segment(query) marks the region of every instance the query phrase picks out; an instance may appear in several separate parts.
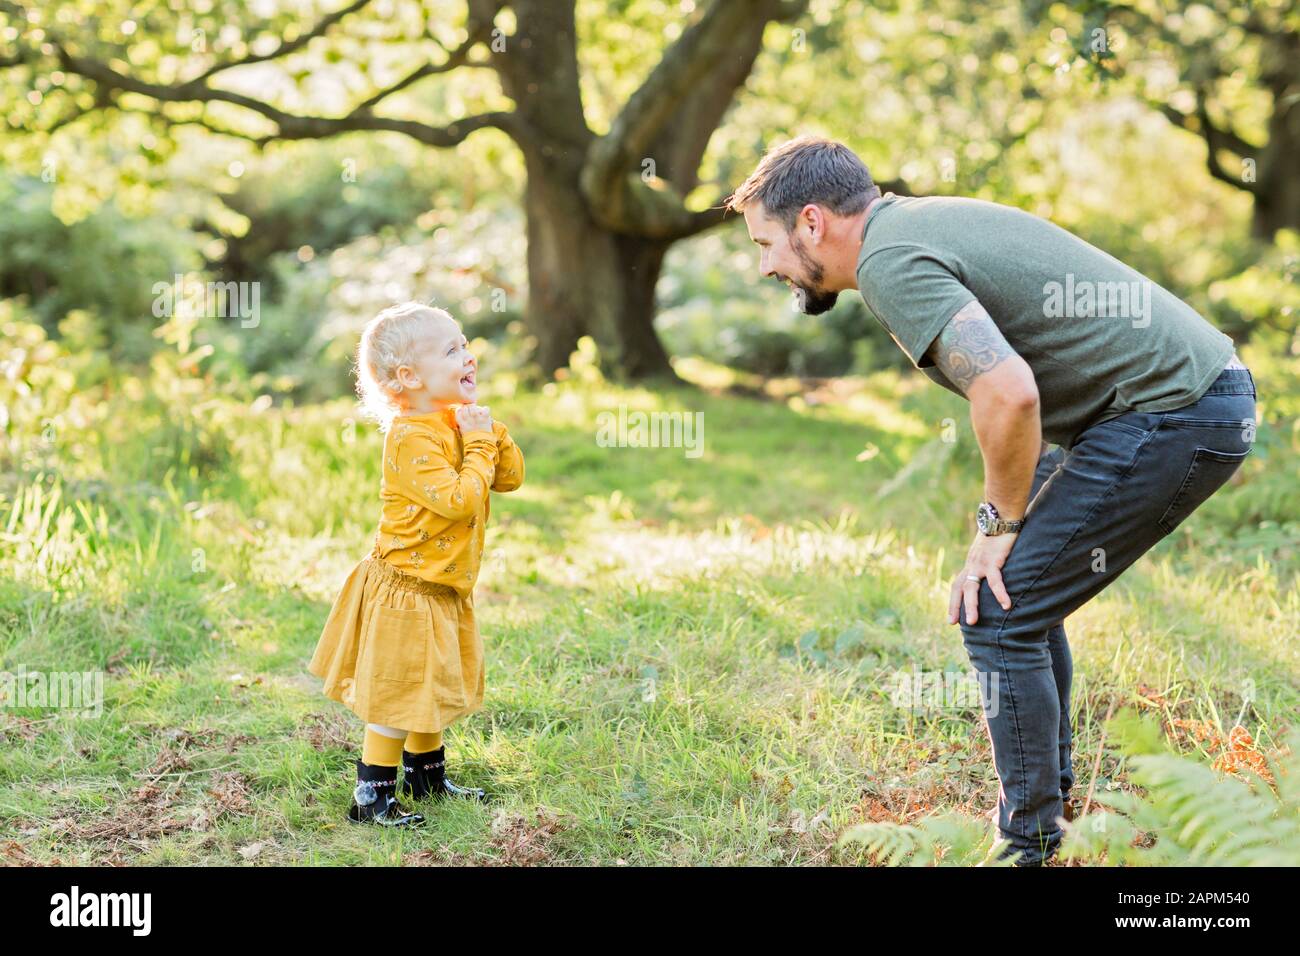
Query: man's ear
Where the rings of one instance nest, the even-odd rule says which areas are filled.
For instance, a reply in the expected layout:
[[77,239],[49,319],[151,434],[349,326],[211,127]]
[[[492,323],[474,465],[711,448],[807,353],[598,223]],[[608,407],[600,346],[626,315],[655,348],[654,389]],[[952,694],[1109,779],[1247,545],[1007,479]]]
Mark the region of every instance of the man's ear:
[[800,229],[806,229],[812,242],[818,242],[824,237],[827,225],[823,208],[810,202],[800,210],[799,218],[797,224]]

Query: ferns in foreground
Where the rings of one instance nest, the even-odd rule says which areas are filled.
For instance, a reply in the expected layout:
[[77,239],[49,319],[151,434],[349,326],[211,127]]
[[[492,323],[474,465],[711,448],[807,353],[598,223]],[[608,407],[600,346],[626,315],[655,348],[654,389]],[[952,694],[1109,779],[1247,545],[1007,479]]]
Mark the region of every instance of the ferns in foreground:
[[[1108,734],[1128,758],[1129,781],[1144,793],[1096,791],[1091,799],[1102,808],[1064,825],[1065,834],[1057,856],[1062,861],[1131,866],[1300,866],[1300,728],[1292,728],[1276,760],[1265,756],[1267,773],[1222,774],[1196,759],[1169,752],[1158,724],[1127,710],[1108,722]],[[857,843],[882,865],[1011,865],[997,858],[1002,842],[987,823],[959,814],[950,813],[929,817],[912,826],[878,821],[856,826],[843,833],[838,844]]]

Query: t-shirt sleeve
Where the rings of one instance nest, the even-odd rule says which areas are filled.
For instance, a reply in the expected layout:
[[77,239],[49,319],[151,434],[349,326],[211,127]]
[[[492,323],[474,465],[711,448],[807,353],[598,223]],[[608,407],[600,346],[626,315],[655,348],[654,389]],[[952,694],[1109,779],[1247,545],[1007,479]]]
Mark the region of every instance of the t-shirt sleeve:
[[956,312],[976,298],[937,253],[920,245],[907,244],[887,247],[871,254],[861,265],[858,272],[859,290],[868,307],[918,369],[933,366],[933,362],[925,353],[939,333]]

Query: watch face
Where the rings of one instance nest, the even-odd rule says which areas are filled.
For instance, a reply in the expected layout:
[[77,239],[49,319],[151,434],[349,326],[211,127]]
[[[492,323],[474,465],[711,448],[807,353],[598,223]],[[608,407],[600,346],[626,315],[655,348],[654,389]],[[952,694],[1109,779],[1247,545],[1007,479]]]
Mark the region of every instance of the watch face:
[[991,507],[986,503],[981,503],[977,510],[977,525],[980,531],[987,534],[995,518],[995,513]]

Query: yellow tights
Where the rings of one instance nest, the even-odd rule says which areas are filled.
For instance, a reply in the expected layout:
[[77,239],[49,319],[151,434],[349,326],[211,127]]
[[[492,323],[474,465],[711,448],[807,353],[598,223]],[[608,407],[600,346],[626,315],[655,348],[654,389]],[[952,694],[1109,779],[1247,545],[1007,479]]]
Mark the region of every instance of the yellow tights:
[[401,753],[403,749],[412,754],[421,754],[436,750],[442,746],[442,732],[432,733],[404,732],[398,729],[370,723],[366,725],[361,762],[374,766],[396,767],[401,759]]

